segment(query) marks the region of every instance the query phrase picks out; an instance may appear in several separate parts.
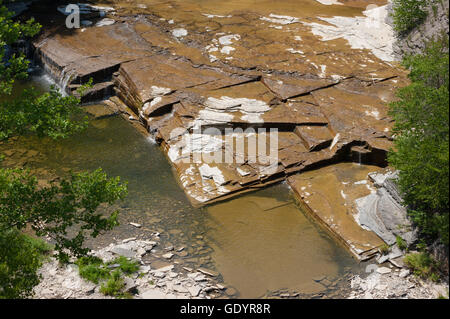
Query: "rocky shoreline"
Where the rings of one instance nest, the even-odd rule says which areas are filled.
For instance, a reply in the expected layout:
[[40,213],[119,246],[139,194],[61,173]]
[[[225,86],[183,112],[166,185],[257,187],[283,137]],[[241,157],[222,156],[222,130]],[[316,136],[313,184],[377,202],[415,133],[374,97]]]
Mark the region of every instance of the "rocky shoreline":
[[[151,240],[137,240],[133,238],[127,239],[100,249],[92,251],[92,255],[101,258],[106,262],[110,261],[119,256],[138,261],[141,265],[139,271],[128,277],[124,277],[124,292],[128,292],[136,299],[195,299],[234,298],[238,292],[232,287],[228,287],[220,282],[218,275],[215,271],[201,268],[193,269],[175,263],[162,267],[154,269],[142,259],[143,255],[150,253],[158,244],[157,239],[154,235]],[[426,299],[449,298],[449,287],[448,282],[435,283],[428,280],[423,280],[411,274],[409,269],[396,267],[389,263],[377,264],[369,264],[366,268],[368,276],[354,275],[344,279],[348,282],[351,290],[341,297],[334,295],[319,294],[309,297],[314,298],[381,299]],[[114,299],[114,297],[106,296],[100,292],[100,284],[95,284],[80,277],[77,264],[60,265],[53,257],[42,266],[39,273],[42,277],[41,283],[34,288],[34,299]],[[302,298],[300,293],[274,292],[269,298],[289,298],[298,299]],[[169,250],[161,258],[169,262],[172,254]],[[316,278],[319,282],[327,279]]]
[[[448,37],[449,31],[449,1],[436,1],[425,8],[428,14],[425,20],[405,35],[397,35],[393,47],[394,52],[398,59],[401,59],[405,55],[421,53],[425,49],[428,42],[431,41],[436,40],[441,36]],[[392,13],[392,4],[388,4],[388,11]],[[386,23],[393,24],[392,20],[389,16]]]
[[358,274],[351,279],[351,285],[352,291],[347,299],[428,299],[449,298],[449,288],[448,283],[434,283],[430,281],[424,281],[411,274],[409,270],[405,269],[397,269],[393,270],[387,267],[380,267],[365,278],[361,278]]
[[[147,254],[151,254],[153,249],[158,246],[158,236],[152,236],[152,240],[137,240],[133,238],[127,239],[98,250],[92,250],[91,255],[101,258],[105,262],[111,261],[118,256],[122,256],[140,262],[140,269],[130,276],[124,276],[124,292],[131,293],[135,299],[208,299],[223,295],[230,297],[236,293],[233,287],[228,287],[218,282],[217,278],[219,274],[212,270],[202,268],[194,269],[183,267],[175,263],[169,263],[173,255],[172,248],[167,250],[160,258],[170,264],[154,269],[142,259]],[[77,265],[73,263],[62,265],[52,257],[49,262],[45,263],[39,272],[42,277],[41,283],[34,288],[35,299],[113,299],[113,297],[106,296],[100,292],[100,284],[95,284],[80,277]]]

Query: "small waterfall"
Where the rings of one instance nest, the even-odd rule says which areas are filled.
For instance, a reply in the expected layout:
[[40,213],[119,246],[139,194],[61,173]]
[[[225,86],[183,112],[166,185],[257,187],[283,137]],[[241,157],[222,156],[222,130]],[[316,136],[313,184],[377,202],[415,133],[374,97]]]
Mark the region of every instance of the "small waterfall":
[[155,145],[153,144],[157,144],[156,139],[155,140],[154,136],[150,135],[147,137],[147,140],[149,143]]
[[63,95],[67,95],[67,87],[70,83],[72,79],[73,75],[75,75],[76,71],[72,69],[72,70],[67,71],[67,68],[64,68],[61,73],[59,80],[59,86]]
[[58,80],[53,71],[49,65],[45,61],[45,56],[41,55],[39,48],[48,39],[45,39],[35,46],[34,50],[30,56],[30,64],[29,73],[33,73],[39,81],[45,84],[45,86],[52,87],[56,87],[63,96],[67,96],[66,88],[74,72],[67,72],[65,67],[61,72],[61,75]]

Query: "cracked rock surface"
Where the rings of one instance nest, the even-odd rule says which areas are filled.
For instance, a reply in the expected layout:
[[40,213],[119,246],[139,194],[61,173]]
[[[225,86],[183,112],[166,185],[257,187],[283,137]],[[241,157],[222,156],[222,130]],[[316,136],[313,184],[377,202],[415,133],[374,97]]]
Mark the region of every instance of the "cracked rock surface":
[[[385,7],[367,10],[363,1],[323,4],[310,0],[305,0],[305,10],[293,9],[291,1],[282,1],[277,12],[272,4],[264,3],[256,9],[243,0],[241,4],[197,4],[192,1],[147,1],[139,6],[133,1],[110,1],[111,8],[102,15],[116,23],[87,26],[81,29],[68,30],[53,23],[34,43],[38,55],[47,69],[69,92],[90,78],[94,79],[97,98],[111,93],[116,96],[109,104],[124,105],[131,118],[138,119],[163,147],[174,167],[181,185],[194,205],[203,205],[282,180],[296,173],[348,159],[354,146],[358,146],[370,164],[385,165],[385,153],[391,146],[392,120],[388,117],[386,103],[392,99],[396,88],[405,84],[405,73],[391,62],[391,45],[372,43],[377,37],[366,37],[371,22],[380,24],[389,36],[390,28],[384,22]],[[264,151],[253,156],[248,149],[231,148],[226,141],[251,138],[267,141]],[[277,143],[272,143],[268,134],[261,133],[258,129],[278,129]],[[233,159],[226,163],[211,154],[218,154]],[[355,44],[354,37],[360,37],[371,43]],[[373,1],[379,6],[383,1]],[[290,11],[291,15],[280,14]]]

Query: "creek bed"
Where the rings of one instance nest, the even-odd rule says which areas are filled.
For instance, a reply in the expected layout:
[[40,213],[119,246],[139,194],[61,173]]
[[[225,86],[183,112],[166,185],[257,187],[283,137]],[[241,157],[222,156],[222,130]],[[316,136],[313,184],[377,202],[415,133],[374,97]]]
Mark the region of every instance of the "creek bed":
[[[69,171],[96,170],[99,166],[111,176],[121,176],[122,180],[128,181],[129,196],[111,209],[120,209],[120,227],[87,242],[91,248],[104,247],[114,241],[134,237],[146,239],[156,232],[160,233],[160,245],[155,257],[166,252],[164,248],[173,246],[175,256],[166,263],[195,268],[202,267],[220,272],[219,280],[234,288],[236,297],[249,298],[279,296],[298,296],[302,297],[321,296],[342,297],[349,285],[344,276],[362,271],[362,266],[341,246],[334,241],[326,232],[299,209],[288,186],[283,183],[204,208],[193,208],[175,179],[171,166],[159,147],[140,133],[128,122],[118,116],[99,119],[92,119],[87,130],[68,139],[56,141],[47,138],[39,139],[32,137],[22,138],[0,145],[0,152],[10,151],[2,165],[30,167],[40,179],[58,176],[67,176]],[[166,265],[161,259],[150,256],[148,261],[156,268]],[[40,80],[36,84],[45,90],[49,84]],[[142,228],[137,228],[129,223],[140,223]]]

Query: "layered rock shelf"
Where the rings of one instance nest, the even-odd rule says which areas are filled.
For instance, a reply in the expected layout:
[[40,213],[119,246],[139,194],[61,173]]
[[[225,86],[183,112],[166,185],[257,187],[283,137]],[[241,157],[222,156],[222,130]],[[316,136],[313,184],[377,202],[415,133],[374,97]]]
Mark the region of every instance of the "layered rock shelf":
[[[67,30],[64,25],[65,16],[60,13],[60,27],[46,26],[45,31],[34,43],[36,54],[48,70],[69,93],[92,77],[95,83],[87,99],[101,99],[113,95],[107,104],[129,113],[130,118],[138,120],[163,148],[174,167],[179,181],[193,205],[204,205],[294,177],[289,180],[295,191],[300,194],[306,171],[346,161],[360,162],[381,167],[386,166],[386,154],[392,145],[392,120],[388,115],[387,102],[393,99],[395,90],[406,83],[405,72],[394,64],[389,28],[384,21],[384,6],[365,11],[366,1],[352,1],[339,6],[341,11],[311,0],[308,8],[294,17],[268,12],[237,8],[224,14],[204,12],[194,3],[146,1],[146,5],[114,2],[116,10],[105,12],[109,23],[100,23],[105,16],[95,18],[82,29]],[[374,233],[362,229],[363,235],[348,245],[359,255],[375,248],[383,242]],[[229,141],[253,139],[258,140],[259,152],[252,154],[249,150],[230,147]],[[358,226],[354,219],[344,223],[346,230]],[[325,175],[320,183],[335,183],[332,176]],[[276,143],[270,139],[270,129],[276,129]],[[380,24],[383,28],[372,28],[370,23]],[[356,26],[352,29],[347,26],[352,20]],[[346,17],[334,17],[340,11]],[[348,220],[345,212],[336,212]],[[379,43],[385,36],[389,41]]]

